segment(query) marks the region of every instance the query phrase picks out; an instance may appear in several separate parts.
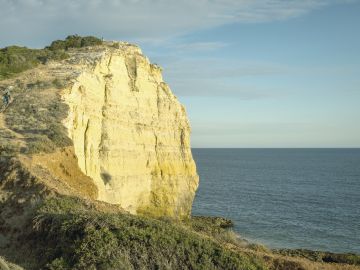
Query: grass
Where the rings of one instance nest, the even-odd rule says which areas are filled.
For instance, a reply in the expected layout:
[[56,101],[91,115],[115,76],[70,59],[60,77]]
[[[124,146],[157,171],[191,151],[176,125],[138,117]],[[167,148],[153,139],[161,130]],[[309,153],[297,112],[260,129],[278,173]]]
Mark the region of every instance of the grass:
[[68,197],[50,199],[38,209],[32,225],[33,229],[27,241],[31,246],[37,265],[33,268],[56,269],[187,269],[266,269],[260,259],[228,250],[215,241],[208,237],[204,237],[185,226],[169,221],[163,221],[121,213],[106,213],[97,211],[91,206],[76,198]]
[[23,135],[26,139],[27,148],[23,152],[30,154],[42,152],[51,152],[57,147],[62,147],[71,145],[71,141],[68,137],[65,128],[61,122],[67,116],[67,105],[61,102],[60,96],[54,93],[45,95],[45,92],[50,91],[45,87],[51,87],[52,82],[36,82],[34,88],[30,88],[28,95],[18,95],[6,112],[6,124],[9,128],[18,133]]

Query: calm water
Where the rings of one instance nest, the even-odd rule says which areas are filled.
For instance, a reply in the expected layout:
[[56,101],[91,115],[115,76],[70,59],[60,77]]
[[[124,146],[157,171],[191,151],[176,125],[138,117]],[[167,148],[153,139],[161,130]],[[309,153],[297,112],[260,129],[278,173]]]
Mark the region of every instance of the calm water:
[[235,221],[235,230],[248,240],[262,243],[270,247],[279,248],[305,248],[338,252],[353,252],[360,253],[360,149],[192,149],[200,177],[200,185],[194,202],[193,215],[210,215],[227,217]]

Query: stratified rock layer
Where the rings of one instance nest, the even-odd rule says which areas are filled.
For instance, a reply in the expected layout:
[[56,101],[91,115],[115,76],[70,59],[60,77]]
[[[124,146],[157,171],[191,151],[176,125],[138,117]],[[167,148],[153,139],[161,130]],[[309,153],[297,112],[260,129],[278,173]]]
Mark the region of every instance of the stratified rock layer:
[[98,200],[120,205],[132,213],[148,214],[156,216],[169,216],[183,218],[190,214],[193,200],[198,184],[198,178],[190,147],[190,129],[185,110],[162,79],[161,70],[158,66],[151,64],[136,45],[118,44],[118,49],[108,48],[95,57],[95,61],[86,61],[81,67],[81,72],[71,87],[63,92],[63,99],[70,106],[69,114],[64,123],[74,144],[75,153],[78,159],[80,170],[93,179],[98,189]]

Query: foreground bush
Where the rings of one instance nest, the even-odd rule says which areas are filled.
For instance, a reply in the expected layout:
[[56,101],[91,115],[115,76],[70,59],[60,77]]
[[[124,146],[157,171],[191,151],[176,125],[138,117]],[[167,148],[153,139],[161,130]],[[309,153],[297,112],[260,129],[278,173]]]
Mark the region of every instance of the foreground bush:
[[33,225],[35,230],[31,235],[31,243],[37,247],[36,255],[40,266],[49,269],[160,269],[264,269],[262,263],[256,258],[230,251],[209,238],[202,236],[179,224],[130,215],[125,213],[101,213],[93,209],[89,209],[78,199],[65,197],[61,199],[51,199],[39,209]]

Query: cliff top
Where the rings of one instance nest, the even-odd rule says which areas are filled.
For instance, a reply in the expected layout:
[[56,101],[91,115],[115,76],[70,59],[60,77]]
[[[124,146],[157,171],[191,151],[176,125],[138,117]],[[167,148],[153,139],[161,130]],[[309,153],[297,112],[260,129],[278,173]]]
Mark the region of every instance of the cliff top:
[[[58,40],[54,41],[48,46],[42,49],[30,49],[26,47],[16,46],[16,45],[7,47],[0,49],[0,81],[9,78],[11,78],[22,72],[36,67],[42,64],[45,64],[50,61],[59,61],[70,58],[74,51],[81,51],[86,52],[88,58],[96,57],[96,51],[101,52],[106,48],[110,49],[112,48],[124,50],[132,50],[141,53],[140,48],[136,45],[125,42],[113,41],[104,41],[93,36],[83,37],[77,35],[67,36],[66,40]],[[94,52],[93,54],[89,53],[90,49]]]
[[[65,131],[62,122],[66,115],[66,106],[61,99],[61,90],[71,85],[86,66],[91,66],[107,53],[112,54],[137,54],[142,55],[141,49],[136,45],[125,42],[111,41],[103,41],[94,37],[69,36],[64,40],[56,40],[43,49],[29,49],[25,47],[12,46],[0,49],[0,92],[4,91],[9,85],[14,87],[11,94],[14,101],[4,113],[0,114],[0,153],[2,157],[14,155],[21,153],[26,154],[31,154],[43,152],[52,152],[58,147],[63,147],[71,144]],[[151,64],[154,69],[161,69],[156,65]],[[147,57],[143,56],[148,62]]]

